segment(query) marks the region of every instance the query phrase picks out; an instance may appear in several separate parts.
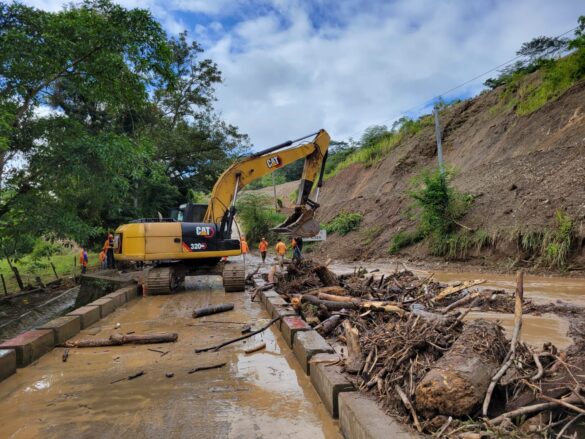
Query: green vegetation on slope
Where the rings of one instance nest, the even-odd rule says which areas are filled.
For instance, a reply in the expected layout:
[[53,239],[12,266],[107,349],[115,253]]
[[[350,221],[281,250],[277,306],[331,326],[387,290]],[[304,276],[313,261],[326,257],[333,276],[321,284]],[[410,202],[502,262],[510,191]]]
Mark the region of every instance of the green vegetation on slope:
[[262,237],[266,237],[272,243],[278,235],[270,230],[286,219],[284,215],[275,212],[273,202],[269,196],[262,194],[245,193],[238,199],[237,206],[238,217],[242,224],[247,241],[251,245],[258,243]]
[[413,180],[409,195],[413,200],[412,209],[416,210],[417,228],[415,232],[403,232],[394,236],[389,249],[389,253],[396,253],[402,248],[424,239],[428,242],[429,248],[433,255],[441,256],[448,255],[454,251],[453,246],[458,244],[454,236],[460,227],[457,220],[465,214],[473,202],[473,198],[469,195],[459,193],[451,186],[452,171],[442,172],[425,170]]
[[329,233],[336,233],[341,236],[345,236],[352,231],[357,229],[361,222],[362,218],[362,214],[358,212],[348,212],[342,211],[336,215],[333,219],[324,226],[325,230]]
[[[501,96],[500,107],[513,108],[519,116],[527,115],[537,110],[550,101],[558,97],[578,81],[585,78],[585,15],[579,18],[579,25],[575,33],[574,39],[566,39],[543,37],[538,37],[529,42],[525,43],[517,53],[524,58],[503,70],[498,78],[491,78],[486,81],[485,85],[491,88],[504,87]],[[529,81],[528,76],[535,72],[539,73]],[[559,57],[563,54],[567,56]]]

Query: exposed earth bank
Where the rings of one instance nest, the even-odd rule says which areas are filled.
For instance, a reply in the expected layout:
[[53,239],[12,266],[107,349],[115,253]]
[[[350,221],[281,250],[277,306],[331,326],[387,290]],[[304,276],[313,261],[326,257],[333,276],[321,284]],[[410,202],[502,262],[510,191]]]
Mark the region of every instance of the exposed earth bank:
[[[534,256],[526,253],[521,246],[522,236],[528,232],[549,230],[555,227],[555,213],[559,210],[569,215],[574,225],[575,240],[569,259],[568,271],[583,271],[585,267],[585,87],[584,80],[530,115],[518,117],[514,106],[506,105],[500,90],[487,92],[473,99],[453,105],[441,113],[445,162],[457,172],[453,182],[457,190],[474,196],[475,202],[460,222],[473,230],[483,229],[490,235],[490,245],[480,250],[472,250],[454,259],[499,270],[522,266],[543,270]],[[313,249],[317,255],[336,259],[357,260],[388,257],[388,250],[392,237],[401,231],[414,229],[415,223],[407,214],[411,201],[407,194],[411,180],[423,170],[437,165],[434,128],[428,125],[417,134],[401,142],[382,160],[369,167],[355,164],[341,171],[324,184],[320,200],[319,220],[324,224],[343,211],[360,211],[363,216],[359,229],[343,237],[331,234],[326,242]],[[400,256],[412,260],[429,260],[428,248],[422,243],[402,249]]]

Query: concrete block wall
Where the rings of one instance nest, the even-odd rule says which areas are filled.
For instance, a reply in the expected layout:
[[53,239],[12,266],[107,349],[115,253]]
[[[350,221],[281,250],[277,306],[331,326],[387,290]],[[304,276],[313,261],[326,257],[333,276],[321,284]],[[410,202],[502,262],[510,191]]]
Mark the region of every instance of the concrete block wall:
[[17,368],[25,367],[38,359],[43,355],[52,350],[55,345],[62,344],[79,333],[81,329],[87,328],[112,312],[118,307],[130,300],[137,298],[138,288],[136,284],[125,286],[103,298],[96,300],[91,304],[76,309],[65,316],[56,318],[33,330],[25,332],[0,344],[0,381],[15,373]]

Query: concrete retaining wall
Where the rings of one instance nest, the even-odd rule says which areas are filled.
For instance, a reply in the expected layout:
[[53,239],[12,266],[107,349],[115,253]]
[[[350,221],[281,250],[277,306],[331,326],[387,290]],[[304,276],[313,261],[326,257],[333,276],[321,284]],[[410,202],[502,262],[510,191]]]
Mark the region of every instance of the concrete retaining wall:
[[[92,303],[74,310],[67,315],[54,319],[34,330],[28,331],[0,344],[0,381],[15,373],[17,368],[22,368],[37,360],[43,355],[53,349],[55,345],[62,344],[69,339],[78,334],[81,329],[87,328],[112,312],[118,307],[130,300],[137,298],[138,289],[137,285],[133,283],[108,294],[108,296],[96,300]],[[106,295],[107,287],[101,295]],[[126,279],[120,283],[129,283]]]

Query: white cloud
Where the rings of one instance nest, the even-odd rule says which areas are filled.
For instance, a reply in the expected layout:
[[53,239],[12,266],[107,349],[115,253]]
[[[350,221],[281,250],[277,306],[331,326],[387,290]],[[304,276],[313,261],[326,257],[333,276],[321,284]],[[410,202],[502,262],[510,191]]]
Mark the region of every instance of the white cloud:
[[[484,0],[480,1],[450,0],[439,2],[432,0],[398,0],[377,2],[318,0],[121,0],[127,7],[149,7],[169,32],[177,33],[185,27],[207,48],[206,54],[217,62],[226,82],[217,88],[217,106],[225,119],[247,133],[259,148],[310,132],[322,127],[328,129],[336,140],[358,135],[371,124],[389,123],[406,110],[421,106],[429,99],[513,57],[522,43],[538,35],[556,35],[576,26],[578,16],[584,13],[581,0]],[[29,4],[53,10],[62,2],[53,0],[28,0]],[[485,77],[457,92],[477,93]],[[194,22],[193,13],[205,16],[206,20]]]

